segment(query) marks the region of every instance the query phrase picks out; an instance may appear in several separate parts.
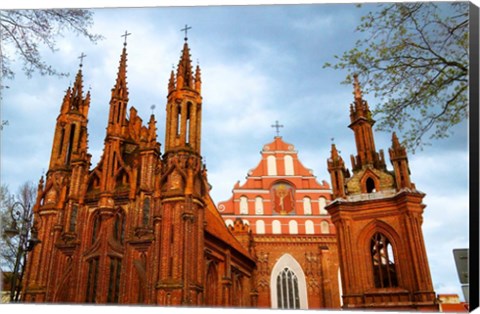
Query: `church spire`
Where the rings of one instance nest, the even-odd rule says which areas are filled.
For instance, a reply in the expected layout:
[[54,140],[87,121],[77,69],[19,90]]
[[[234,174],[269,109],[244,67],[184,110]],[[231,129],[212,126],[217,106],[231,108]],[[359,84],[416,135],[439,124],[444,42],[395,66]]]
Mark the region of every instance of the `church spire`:
[[377,152],[375,146],[373,131],[373,126],[375,122],[372,118],[370,110],[367,101],[363,100],[361,88],[358,79],[358,75],[354,74],[353,90],[354,97],[354,101],[350,106],[350,114],[351,124],[348,126],[355,132],[355,140],[357,148],[357,156],[351,158],[353,170],[358,170],[367,165],[372,165],[376,168],[384,169],[386,167],[383,158],[383,151]]
[[128,100],[127,75],[127,61],[126,40],[126,36],[131,35],[128,33],[126,31],[124,36],[125,40],[120,59],[119,64],[117,76],[114,87],[112,88],[111,93],[110,108],[108,124],[107,129],[107,134],[116,135],[121,135],[123,126],[125,126],[127,122],[126,119],[126,111]]
[[126,73],[127,63],[126,65],[127,59],[126,44],[124,44],[120,60],[119,65],[116,81],[114,86],[112,90],[112,98],[114,97],[121,100],[128,101],[128,91],[126,79]]
[[192,68],[190,56],[190,50],[188,46],[188,42],[185,41],[180,60],[177,69],[177,88],[181,89],[184,88],[194,88],[193,83]]
[[[200,155],[201,112],[201,106],[202,102],[201,91],[201,72],[198,64],[193,74],[187,36],[185,40],[178,65],[176,76],[172,70],[168,86],[168,94],[166,130],[165,151],[167,154],[170,150],[183,149],[192,150]],[[182,31],[189,28],[185,27]]]
[[[50,162],[49,171],[56,169],[66,169],[70,167],[71,161],[85,158],[87,154],[87,128],[88,114],[90,102],[90,93],[88,92],[86,96],[83,95],[83,84],[82,63],[80,63],[79,69],[76,75],[73,85],[66,90],[61,107],[56,126]],[[81,59],[86,56],[82,54]]]

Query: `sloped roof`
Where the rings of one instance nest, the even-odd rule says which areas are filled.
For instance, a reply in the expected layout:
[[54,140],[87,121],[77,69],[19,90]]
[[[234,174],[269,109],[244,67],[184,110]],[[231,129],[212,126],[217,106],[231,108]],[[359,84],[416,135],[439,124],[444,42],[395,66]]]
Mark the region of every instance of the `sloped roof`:
[[248,251],[235,237],[228,229],[223,219],[217,209],[210,195],[208,195],[205,198],[206,205],[205,219],[207,223],[206,226],[206,231],[215,237],[222,240],[222,241],[230,246],[246,257],[253,260],[252,257]]

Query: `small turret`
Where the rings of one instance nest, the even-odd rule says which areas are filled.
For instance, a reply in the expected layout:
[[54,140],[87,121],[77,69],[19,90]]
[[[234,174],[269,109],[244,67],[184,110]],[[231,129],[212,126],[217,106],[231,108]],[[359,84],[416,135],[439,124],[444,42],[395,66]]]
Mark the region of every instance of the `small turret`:
[[392,146],[389,150],[390,159],[392,164],[394,168],[396,185],[398,190],[405,188],[413,188],[413,185],[410,180],[410,172],[408,164],[408,160],[406,151],[405,147],[401,145],[395,131],[392,135]]
[[346,171],[343,159],[342,159],[337,150],[335,144],[332,144],[331,149],[331,155],[327,162],[328,170],[331,176],[332,187],[334,198],[340,198],[345,197],[346,193],[345,192],[345,183]]

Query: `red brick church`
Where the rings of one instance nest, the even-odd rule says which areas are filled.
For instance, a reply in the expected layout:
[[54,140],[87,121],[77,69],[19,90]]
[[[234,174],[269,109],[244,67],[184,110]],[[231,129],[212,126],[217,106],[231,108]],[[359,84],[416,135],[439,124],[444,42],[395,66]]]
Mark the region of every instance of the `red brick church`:
[[158,139],[154,114],[144,123],[133,106],[128,109],[127,58],[126,41],[121,54],[117,76],[112,89],[103,153],[97,165],[92,168],[88,145],[88,117],[91,95],[83,91],[82,65],[62,101],[55,128],[50,164],[45,178],[41,178],[34,210],[35,220],[34,231],[41,242],[29,253],[22,294],[24,302],[51,303],[75,303],[285,308],[298,309],[339,308],[432,310],[437,309],[421,228],[424,196],[410,180],[407,155],[394,133],[389,154],[394,170],[387,170],[383,153],[375,148],[370,111],[356,81],[354,102],[350,109],[351,125],[357,146],[357,155],[352,158],[352,174],[348,171],[334,145],[327,164],[331,177],[331,185],[324,181],[319,183],[313,173],[300,162],[294,147],[279,136],[263,147],[261,161],[248,175],[245,184],[235,183],[232,198],[216,206],[210,195],[206,169],[201,154],[201,130],[203,105],[200,67],[192,68],[189,45],[186,39],[176,71],[171,71],[166,106],[166,130],[163,148]]

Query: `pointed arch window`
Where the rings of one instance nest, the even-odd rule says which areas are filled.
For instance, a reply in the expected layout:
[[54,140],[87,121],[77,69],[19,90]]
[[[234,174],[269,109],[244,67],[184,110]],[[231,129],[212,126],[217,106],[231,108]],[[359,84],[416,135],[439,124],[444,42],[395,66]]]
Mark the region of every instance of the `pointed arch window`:
[[289,268],[285,267],[278,275],[276,280],[277,290],[277,308],[282,309],[300,309],[300,300],[298,283],[298,279],[295,273]]
[[186,136],[185,140],[186,144],[189,144],[190,142],[190,137],[191,131],[190,133],[191,121],[191,111],[192,103],[190,102],[187,103],[186,114]]
[[88,262],[88,268],[87,287],[85,303],[95,303],[96,299],[96,294],[98,277],[99,267],[99,259],[100,258],[96,257],[91,259]]
[[216,267],[214,261],[209,261],[207,268],[208,266],[206,277],[205,305],[217,305],[218,297],[217,295],[218,291],[218,276]]
[[121,268],[121,258],[111,257],[110,260],[110,276],[108,293],[107,298],[107,302],[110,303],[118,303],[120,286]]
[[100,229],[100,225],[101,221],[100,216],[97,212],[93,218],[93,224],[92,231],[91,236],[92,234],[91,243],[92,245],[96,240],[98,237]]
[[150,212],[150,198],[148,197],[144,199],[143,210],[143,216],[142,218],[143,226],[147,226],[149,222]]
[[301,266],[290,254],[286,253],[280,257],[272,269],[270,279],[270,295],[272,308],[287,309],[308,309],[308,299],[306,278]]
[[75,133],[76,125],[71,123],[70,130],[69,140],[67,144],[67,149],[65,158],[65,163],[67,164],[70,162],[73,146],[74,137]]
[[78,211],[78,206],[77,204],[73,204],[71,213],[70,217],[69,226],[69,232],[75,232],[76,223]]
[[122,245],[124,241],[125,229],[126,220],[125,222],[125,216],[122,210],[120,208],[115,215],[115,219],[113,231],[113,238]]
[[398,282],[393,251],[391,244],[389,240],[384,234],[377,232],[372,236],[370,245],[373,271],[374,284],[376,288],[398,287]]
[[182,106],[178,105],[176,107],[176,132],[177,138],[180,134],[181,128],[181,107]]

